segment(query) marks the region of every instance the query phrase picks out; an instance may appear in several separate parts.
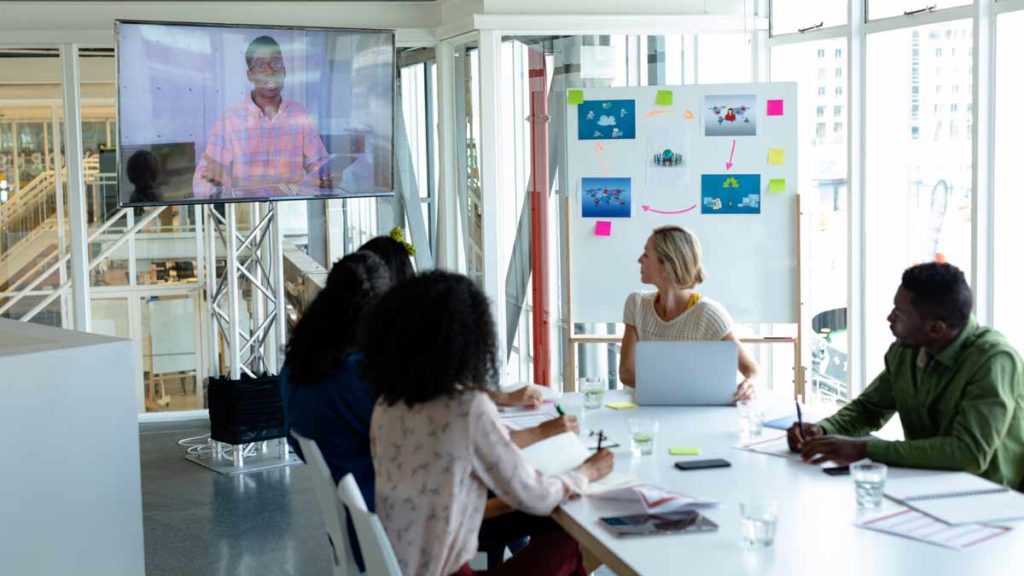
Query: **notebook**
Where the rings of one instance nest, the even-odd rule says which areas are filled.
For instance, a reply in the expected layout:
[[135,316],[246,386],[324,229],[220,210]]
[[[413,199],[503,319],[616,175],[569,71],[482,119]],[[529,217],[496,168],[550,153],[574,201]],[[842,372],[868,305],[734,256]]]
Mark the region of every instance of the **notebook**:
[[1024,518],[1024,494],[965,472],[954,472],[922,477],[892,480],[887,482],[884,491],[887,496],[928,515],[954,525],[959,524]]

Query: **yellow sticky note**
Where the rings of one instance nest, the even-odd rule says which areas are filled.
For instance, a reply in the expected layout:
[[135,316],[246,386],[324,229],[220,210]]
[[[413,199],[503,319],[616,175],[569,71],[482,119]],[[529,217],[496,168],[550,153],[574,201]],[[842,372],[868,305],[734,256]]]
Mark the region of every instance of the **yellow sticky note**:
[[769,192],[786,192],[786,179],[770,179],[768,189]]
[[578,105],[584,103],[584,95],[583,90],[575,89],[570,89],[567,96],[568,100],[568,104],[573,105]]
[[785,150],[780,148],[770,148],[768,152],[768,164],[773,165],[783,165],[785,162]]
[[673,92],[670,90],[658,90],[656,98],[656,105],[661,106],[671,106],[673,102]]
[[637,405],[631,402],[611,402],[606,404],[607,407],[617,410],[631,409],[639,407]]
[[700,448],[696,447],[672,447],[668,449],[670,455],[678,455],[695,456],[700,455]]

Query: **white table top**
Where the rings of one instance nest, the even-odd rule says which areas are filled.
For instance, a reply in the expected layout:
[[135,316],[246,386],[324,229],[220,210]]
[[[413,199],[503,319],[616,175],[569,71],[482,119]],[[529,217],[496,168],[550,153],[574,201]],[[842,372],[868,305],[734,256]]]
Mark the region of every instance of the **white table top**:
[[[674,574],[716,575],[764,574],[811,575],[1019,574],[1024,568],[1024,522],[1000,523],[1015,528],[1007,534],[961,552],[853,526],[858,519],[852,480],[847,476],[829,476],[798,459],[766,455],[733,448],[740,441],[736,408],[643,407],[619,412],[606,408],[582,412],[581,431],[601,429],[623,447],[614,449],[616,472],[629,472],[641,481],[702,499],[719,501],[719,506],[704,513],[721,527],[716,532],[619,538],[599,525],[599,517],[631,512],[610,503],[582,498],[565,504],[553,517],[617,572],[647,575]],[[776,499],[780,510],[774,547],[749,551],[741,544],[739,504],[744,499]],[[655,419],[661,423],[654,455],[633,458],[628,445],[628,419],[632,417]],[[683,472],[672,467],[675,460],[725,458],[733,467]],[[669,456],[669,446],[694,446],[702,449],[699,457]],[[928,471],[889,468],[889,479],[925,475]],[[608,393],[604,401],[629,400],[629,392]],[[882,510],[899,508],[886,499]],[[765,435],[780,432],[765,428]],[[573,403],[572,394],[564,402]]]

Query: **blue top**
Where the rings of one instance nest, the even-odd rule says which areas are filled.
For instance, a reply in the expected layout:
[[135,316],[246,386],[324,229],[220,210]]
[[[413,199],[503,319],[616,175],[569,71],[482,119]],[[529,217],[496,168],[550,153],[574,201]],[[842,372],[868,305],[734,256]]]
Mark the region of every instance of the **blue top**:
[[[371,512],[375,509],[374,471],[369,446],[369,428],[375,400],[370,385],[361,378],[359,371],[363,353],[353,352],[346,357],[342,365],[322,382],[312,385],[292,386],[289,381],[289,370],[287,366],[282,369],[280,377],[286,428],[292,427],[301,434],[314,440],[320,448],[336,484],[346,473],[352,473]],[[296,442],[289,434],[288,440],[297,453],[301,454]]]

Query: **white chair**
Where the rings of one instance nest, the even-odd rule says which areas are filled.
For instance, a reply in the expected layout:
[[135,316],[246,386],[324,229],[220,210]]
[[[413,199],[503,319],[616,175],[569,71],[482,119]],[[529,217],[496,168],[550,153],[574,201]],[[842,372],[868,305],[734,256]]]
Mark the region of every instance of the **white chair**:
[[347,474],[340,481],[337,488],[337,495],[348,510],[354,524],[367,575],[376,576],[401,576],[401,572],[391,544],[377,515],[369,512],[361,492],[352,474]]
[[356,576],[360,573],[357,567],[346,528],[346,518],[345,509],[337,495],[333,478],[324,458],[315,441],[292,430],[291,434],[298,442],[307,465],[311,467],[314,488],[323,513],[328,537],[332,550],[333,572],[334,576]]

